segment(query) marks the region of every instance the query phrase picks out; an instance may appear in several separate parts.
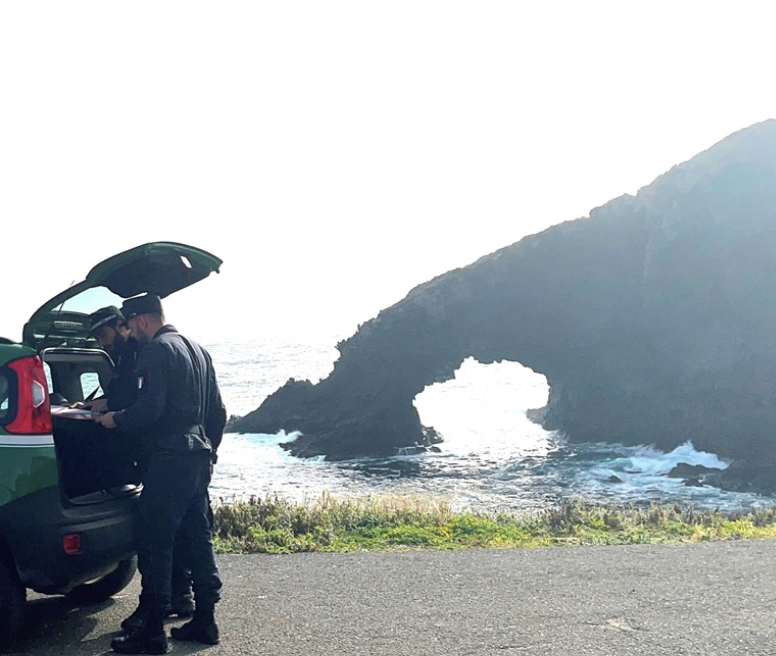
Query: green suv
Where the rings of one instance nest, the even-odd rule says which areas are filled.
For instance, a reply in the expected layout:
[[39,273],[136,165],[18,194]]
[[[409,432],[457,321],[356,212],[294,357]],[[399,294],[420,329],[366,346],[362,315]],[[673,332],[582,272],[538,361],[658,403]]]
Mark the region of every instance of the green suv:
[[222,261],[209,253],[181,244],[162,242],[135,247],[97,264],[82,281],[46,302],[24,326],[22,344],[0,337],[0,648],[11,640],[21,625],[27,588],[46,594],[64,594],[80,602],[105,600],[128,585],[136,570],[132,523],[133,511],[142,488],[134,462],[127,462],[129,452],[117,438],[107,440],[87,411],[71,409],[72,404],[99,396],[112,376],[113,362],[89,335],[91,312],[107,305],[121,305],[121,300],[147,291],[163,298],[218,271]]

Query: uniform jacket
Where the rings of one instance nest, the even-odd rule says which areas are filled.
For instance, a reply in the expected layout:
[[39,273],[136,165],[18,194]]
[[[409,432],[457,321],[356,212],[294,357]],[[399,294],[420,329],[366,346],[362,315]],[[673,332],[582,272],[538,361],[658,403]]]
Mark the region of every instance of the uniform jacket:
[[112,378],[107,387],[106,394],[109,410],[120,410],[126,408],[135,403],[138,393],[137,377],[135,372],[140,348],[140,344],[130,336],[123,345],[115,360],[115,366]]
[[226,421],[226,413],[209,353],[197,343],[184,337],[171,325],[165,325],[140,352],[137,362],[136,375],[139,389],[137,401],[127,408],[116,413],[113,419],[120,430],[137,432],[143,436],[143,450],[149,454],[161,451],[215,450],[220,443]]

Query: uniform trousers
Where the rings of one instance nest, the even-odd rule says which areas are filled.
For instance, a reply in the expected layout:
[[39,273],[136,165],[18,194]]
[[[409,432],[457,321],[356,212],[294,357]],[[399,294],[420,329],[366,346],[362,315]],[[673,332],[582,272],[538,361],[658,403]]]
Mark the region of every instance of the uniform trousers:
[[165,451],[154,453],[149,457],[136,517],[135,532],[138,554],[138,565],[141,575],[141,604],[157,609],[166,608],[170,604],[173,566],[173,555],[177,533],[179,544],[185,545],[186,557],[191,568],[196,606],[211,606],[219,601],[222,587],[214,556],[211,527],[211,514],[208,493],[211,471],[210,452],[206,450],[188,451]]

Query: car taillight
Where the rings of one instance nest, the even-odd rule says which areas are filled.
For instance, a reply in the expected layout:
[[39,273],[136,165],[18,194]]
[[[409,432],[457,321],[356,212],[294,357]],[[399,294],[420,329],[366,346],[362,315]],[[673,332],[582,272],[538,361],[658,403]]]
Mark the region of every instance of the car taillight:
[[13,421],[5,426],[5,430],[10,433],[23,434],[48,434],[52,432],[51,412],[46,380],[42,362],[39,356],[29,356],[9,363],[8,367],[15,371],[18,381],[18,399],[16,416]]
[[81,534],[68,534],[63,537],[63,549],[66,554],[70,555],[77,554],[81,552]]

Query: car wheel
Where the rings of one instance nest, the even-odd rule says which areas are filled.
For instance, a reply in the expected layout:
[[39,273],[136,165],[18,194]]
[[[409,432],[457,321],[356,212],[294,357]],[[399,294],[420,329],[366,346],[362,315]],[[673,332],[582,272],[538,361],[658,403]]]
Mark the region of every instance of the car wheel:
[[74,587],[66,596],[69,600],[81,603],[95,603],[104,601],[125,588],[131,581],[137,570],[137,561],[135,556],[128,559],[120,561],[115,569],[97,580]]
[[14,566],[5,558],[0,557],[0,648],[7,646],[17,634],[23,619],[26,596],[26,588],[22,585]]

